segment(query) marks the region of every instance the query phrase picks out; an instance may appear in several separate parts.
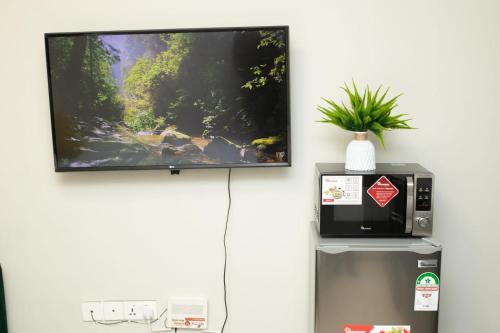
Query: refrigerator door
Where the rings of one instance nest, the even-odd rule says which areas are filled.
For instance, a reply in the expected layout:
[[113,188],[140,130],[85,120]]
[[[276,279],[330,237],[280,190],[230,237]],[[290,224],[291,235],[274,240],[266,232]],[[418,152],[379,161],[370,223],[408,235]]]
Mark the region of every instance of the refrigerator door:
[[415,311],[416,281],[424,273],[440,274],[441,246],[425,239],[413,240],[402,239],[382,240],[339,240],[326,240],[316,248],[316,333],[345,333],[345,328],[357,325],[410,326],[412,333],[437,333],[438,311]]

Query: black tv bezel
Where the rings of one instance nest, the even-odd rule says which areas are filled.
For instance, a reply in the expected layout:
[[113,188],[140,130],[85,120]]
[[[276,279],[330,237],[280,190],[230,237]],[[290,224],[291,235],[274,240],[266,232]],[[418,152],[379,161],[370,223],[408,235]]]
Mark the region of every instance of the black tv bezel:
[[[154,29],[138,30],[87,31],[81,32],[56,32],[44,34],[46,62],[47,73],[51,122],[52,141],[55,172],[107,171],[146,170],[173,170],[196,169],[237,168],[291,167],[291,130],[290,113],[291,109],[290,104],[290,86],[289,25],[279,25],[276,26],[225,27],[207,28]],[[122,34],[174,33],[201,32],[244,31],[274,30],[284,29],[286,45],[285,47],[286,75],[286,122],[287,162],[263,163],[234,163],[212,164],[190,164],[127,166],[78,167],[62,167],[58,165],[56,141],[55,121],[53,105],[52,86],[48,41],[50,37],[93,35],[105,34],[109,35]]]

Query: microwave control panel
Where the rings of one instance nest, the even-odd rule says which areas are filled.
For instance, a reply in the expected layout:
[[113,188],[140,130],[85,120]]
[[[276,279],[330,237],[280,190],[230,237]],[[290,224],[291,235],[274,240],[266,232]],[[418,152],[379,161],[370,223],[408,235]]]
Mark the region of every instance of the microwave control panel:
[[417,178],[416,187],[416,211],[431,211],[432,187],[432,178]]

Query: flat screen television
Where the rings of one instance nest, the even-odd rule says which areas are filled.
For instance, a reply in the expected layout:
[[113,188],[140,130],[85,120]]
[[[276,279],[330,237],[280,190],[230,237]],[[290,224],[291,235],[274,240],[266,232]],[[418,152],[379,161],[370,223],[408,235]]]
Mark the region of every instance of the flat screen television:
[[288,26],[266,27],[131,31],[60,33],[45,33],[45,41],[55,166],[56,171],[110,170],[129,169],[172,169],[226,167],[291,166],[290,141]]

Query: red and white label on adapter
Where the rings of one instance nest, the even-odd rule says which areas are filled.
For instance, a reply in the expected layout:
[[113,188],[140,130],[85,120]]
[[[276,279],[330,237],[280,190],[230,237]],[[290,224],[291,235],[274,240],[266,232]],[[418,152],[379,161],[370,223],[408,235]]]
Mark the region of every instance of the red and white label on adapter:
[[197,329],[204,328],[206,324],[206,318],[188,317],[183,318],[185,319],[179,318],[172,319],[172,322],[173,328],[179,328],[183,329],[184,328]]
[[205,323],[205,318],[192,318],[186,317],[185,320],[184,325],[188,328],[203,328],[203,326]]
[[384,207],[395,197],[396,197],[399,191],[389,180],[386,176],[382,176],[366,191],[375,201],[380,207]]
[[342,333],[410,333],[410,325],[345,325],[343,329]]

